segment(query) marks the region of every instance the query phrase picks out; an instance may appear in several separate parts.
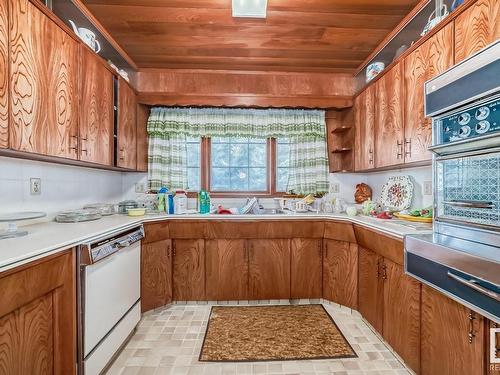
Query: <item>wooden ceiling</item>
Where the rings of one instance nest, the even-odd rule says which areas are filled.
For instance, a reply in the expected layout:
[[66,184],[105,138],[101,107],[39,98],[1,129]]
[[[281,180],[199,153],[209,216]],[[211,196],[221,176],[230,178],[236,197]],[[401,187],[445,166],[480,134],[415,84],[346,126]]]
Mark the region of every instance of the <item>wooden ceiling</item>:
[[84,3],[140,68],[170,68],[224,70],[320,72],[339,72],[352,73],[385,37],[410,11],[419,0],[268,0],[268,14],[266,19],[234,19],[231,15],[231,0],[83,0]]

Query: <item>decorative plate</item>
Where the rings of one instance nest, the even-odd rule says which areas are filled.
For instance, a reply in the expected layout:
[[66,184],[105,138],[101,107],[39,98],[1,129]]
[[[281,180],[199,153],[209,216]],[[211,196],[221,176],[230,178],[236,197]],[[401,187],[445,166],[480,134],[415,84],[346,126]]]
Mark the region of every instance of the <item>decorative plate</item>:
[[392,210],[398,210],[398,211],[410,208],[412,202],[413,194],[413,184],[409,176],[395,176],[389,178],[387,182],[383,185],[381,195],[381,202],[383,206],[388,208]]

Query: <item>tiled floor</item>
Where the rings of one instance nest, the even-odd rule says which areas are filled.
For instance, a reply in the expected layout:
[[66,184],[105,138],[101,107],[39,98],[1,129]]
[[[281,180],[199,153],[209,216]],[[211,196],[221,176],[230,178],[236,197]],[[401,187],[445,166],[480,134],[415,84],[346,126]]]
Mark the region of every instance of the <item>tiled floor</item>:
[[134,336],[109,370],[107,375],[127,375],[208,374],[212,375],[229,374],[312,374],[359,375],[363,374],[378,375],[397,375],[410,374],[405,368],[364,322],[359,314],[337,305],[325,304],[326,308],[358,355],[356,359],[318,360],[242,363],[200,363],[198,359],[210,311],[210,305],[186,304],[188,305],[175,305],[158,310],[143,317]]

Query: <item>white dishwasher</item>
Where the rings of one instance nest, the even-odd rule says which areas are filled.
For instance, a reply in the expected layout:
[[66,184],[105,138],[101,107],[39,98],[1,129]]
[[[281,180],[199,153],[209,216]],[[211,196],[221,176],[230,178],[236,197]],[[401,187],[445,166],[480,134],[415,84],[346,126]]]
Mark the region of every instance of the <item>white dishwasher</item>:
[[79,375],[98,375],[104,372],[112,361],[117,353],[132,334],[141,317],[140,298],[140,267],[141,239],[145,236],[141,225],[125,231],[113,233],[80,246],[78,254],[79,275],[78,292],[79,311],[78,322],[78,345]]

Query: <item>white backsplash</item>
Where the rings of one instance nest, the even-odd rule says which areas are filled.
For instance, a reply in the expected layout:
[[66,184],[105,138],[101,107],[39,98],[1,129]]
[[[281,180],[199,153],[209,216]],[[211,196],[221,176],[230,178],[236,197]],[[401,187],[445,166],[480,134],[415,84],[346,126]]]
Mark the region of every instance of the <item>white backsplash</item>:
[[432,181],[432,169],[429,165],[428,167],[421,167],[379,172],[375,172],[359,174],[349,173],[342,173],[330,174],[330,184],[340,183],[340,193],[336,195],[344,199],[348,202],[354,202],[354,196],[356,184],[364,182],[372,188],[374,200],[379,200],[381,193],[381,189],[389,177],[406,175],[410,176],[414,184],[414,194],[412,207],[417,208],[424,208],[432,205],[433,199],[432,195],[423,195],[425,181]]

